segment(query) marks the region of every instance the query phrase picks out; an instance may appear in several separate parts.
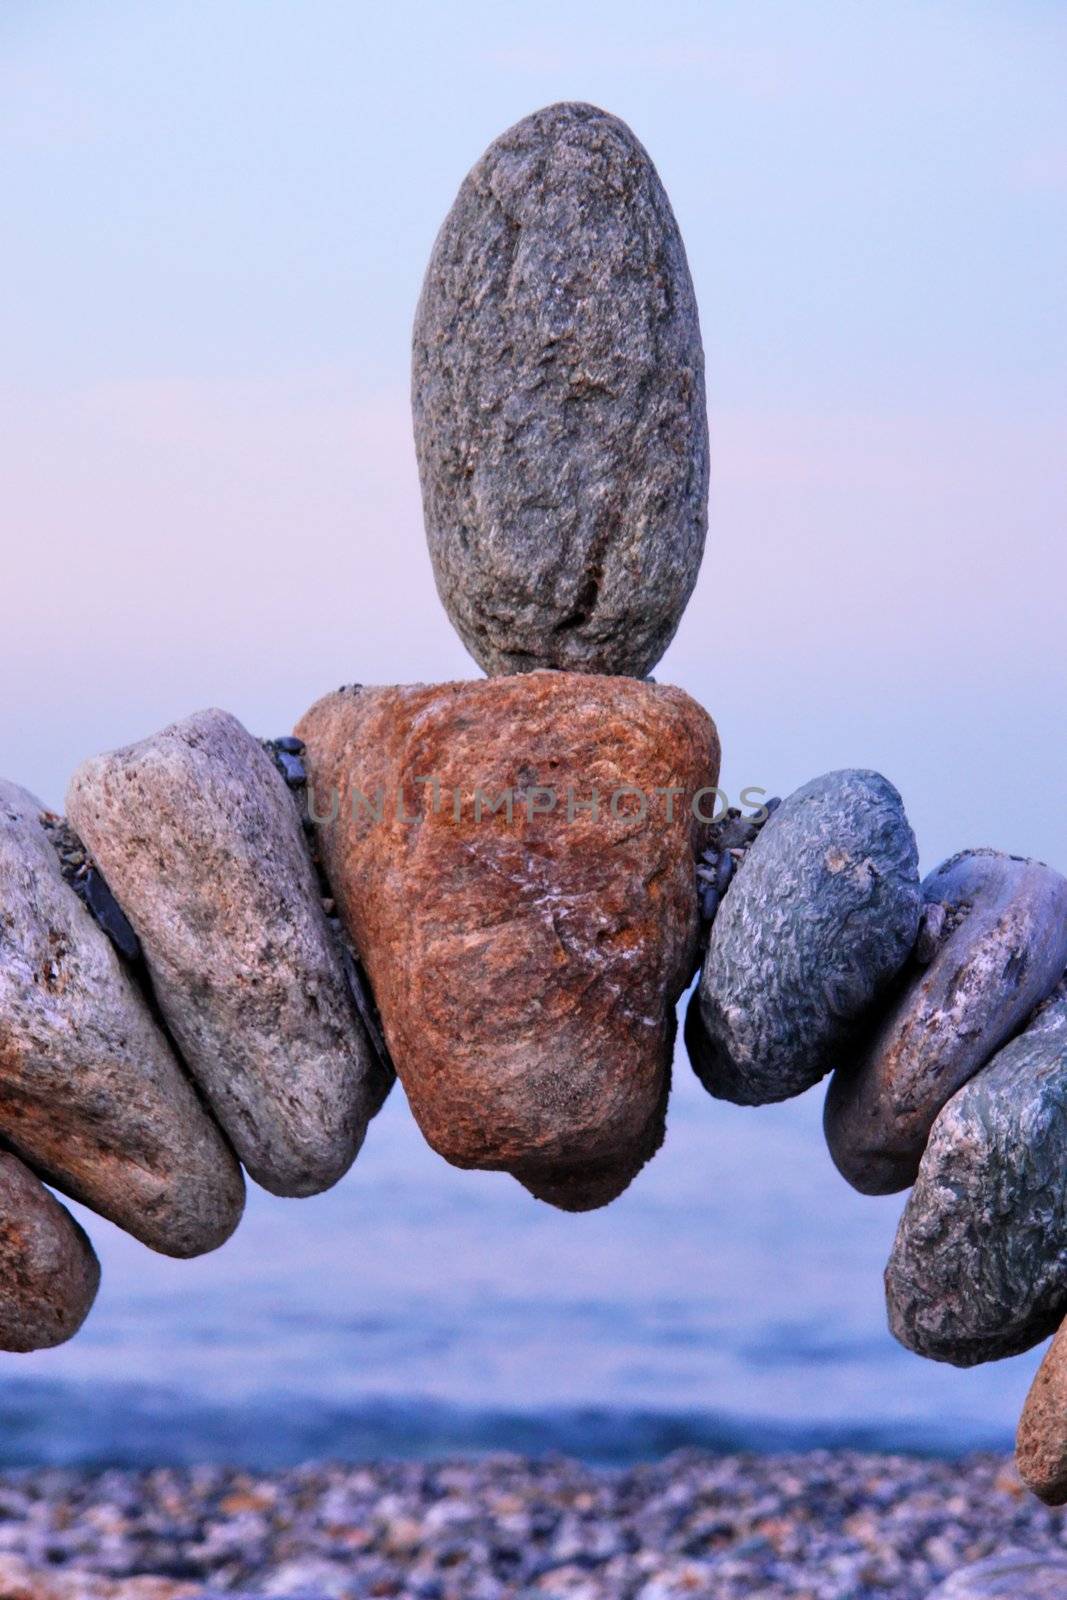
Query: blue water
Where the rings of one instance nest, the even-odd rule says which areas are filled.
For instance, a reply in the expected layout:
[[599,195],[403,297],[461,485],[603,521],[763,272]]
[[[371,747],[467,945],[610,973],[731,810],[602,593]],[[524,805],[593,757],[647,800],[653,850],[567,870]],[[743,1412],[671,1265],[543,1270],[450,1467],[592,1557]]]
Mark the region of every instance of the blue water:
[[679,1052],[666,1146],[621,1199],[601,1212],[569,1217],[536,1202],[507,1176],[455,1172],[423,1145],[398,1088],[375,1123],[352,1173],[327,1196],[284,1202],[254,1189],[238,1235],[217,1254],[184,1264],[155,1256],[99,1219],[79,1211],[102,1257],[103,1282],[97,1305],[77,1340],[56,1351],[0,1358],[0,1464],[230,1460],[269,1467],[303,1459],[504,1448],[566,1451],[609,1462],[653,1456],[685,1444],[757,1448],[843,1443],[936,1451],[1008,1445],[1038,1354],[965,1372],[922,1361],[898,1347],[886,1332],[880,1278],[903,1197],[873,1200],[855,1195],[834,1172],[820,1137],[821,1089],[785,1106],[746,1111],[707,1098]]

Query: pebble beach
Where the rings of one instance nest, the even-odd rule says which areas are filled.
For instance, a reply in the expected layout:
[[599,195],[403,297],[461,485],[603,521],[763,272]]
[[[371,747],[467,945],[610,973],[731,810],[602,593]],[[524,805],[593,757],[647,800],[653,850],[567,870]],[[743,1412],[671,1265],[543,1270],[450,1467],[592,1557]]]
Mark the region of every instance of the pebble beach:
[[781,1455],[687,1453],[623,1470],[589,1467],[568,1459],[496,1456],[423,1462],[313,1465],[265,1475],[213,1466],[141,1471],[35,1470],[0,1474],[0,1597],[4,1600],[188,1600],[220,1595],[299,1597],[309,1600],[365,1600],[394,1596],[412,1600],[525,1600],[554,1595],[580,1600],[674,1600],[695,1595],[734,1600],[924,1600],[951,1574],[1009,1550],[1067,1557],[1063,1514],[1045,1508],[1024,1491],[1009,1458],[987,1454],[942,1461],[848,1451]]

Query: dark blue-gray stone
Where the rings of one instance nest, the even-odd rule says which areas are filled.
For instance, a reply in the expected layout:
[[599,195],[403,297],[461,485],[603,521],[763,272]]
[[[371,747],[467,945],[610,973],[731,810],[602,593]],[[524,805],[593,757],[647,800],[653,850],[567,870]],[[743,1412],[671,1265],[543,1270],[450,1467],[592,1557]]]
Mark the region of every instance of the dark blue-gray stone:
[[749,1105],[778,1101],[802,1092],[836,1065],[843,1050],[901,968],[915,944],[922,906],[915,841],[896,788],[874,771],[846,770],[826,774],[793,793],[767,820],[731,884],[713,924],[699,987],[690,1006],[686,1035],[693,1064],[705,1087],[718,1097]]
[[132,962],[140,961],[142,955],[140,943],[135,932],[98,869],[92,866],[86,876],[83,891],[85,902],[99,924],[119,953]]
[[937,1117],[885,1271],[890,1331],[908,1348],[932,1359],[968,1366],[1024,1352],[1054,1332],[1067,1312],[1067,998],[1060,989],[1028,1027],[951,1098]]
[[441,600],[468,650],[490,675],[546,668],[645,676],[667,647],[693,588],[703,552],[707,515],[708,453],[703,356],[694,292],[676,220],[649,156],[624,123],[589,104],[558,104],[524,118],[491,145],[465,180],[435,242],[414,326],[412,391],[415,435],[429,548]]

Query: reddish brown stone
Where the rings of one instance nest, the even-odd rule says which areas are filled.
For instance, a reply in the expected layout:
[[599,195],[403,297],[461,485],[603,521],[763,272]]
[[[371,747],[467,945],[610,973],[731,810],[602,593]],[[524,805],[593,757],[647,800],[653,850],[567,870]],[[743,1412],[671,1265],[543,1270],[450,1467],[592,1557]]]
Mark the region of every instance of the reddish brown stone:
[[77,1222],[16,1156],[0,1150],[0,1350],[22,1352],[55,1346],[74,1336],[94,1301],[99,1282],[99,1266],[90,1242]]
[[589,1209],[619,1194],[660,1142],[674,1029],[674,1004],[695,970],[699,925],[694,866],[705,832],[691,805],[694,793],[717,782],[720,747],[711,718],[681,691],[625,678],[538,672],[516,677],[428,686],[345,689],[318,702],[300,722],[322,854],[339,906],[373,985],[391,1054],[422,1132],[436,1150],[457,1166],[509,1170],[535,1194],[567,1209]]
[[1047,1504],[1058,1506],[1067,1503],[1067,1320],[1053,1338],[1030,1388],[1021,1416],[1016,1439],[1016,1457],[1020,1475],[1029,1488]]

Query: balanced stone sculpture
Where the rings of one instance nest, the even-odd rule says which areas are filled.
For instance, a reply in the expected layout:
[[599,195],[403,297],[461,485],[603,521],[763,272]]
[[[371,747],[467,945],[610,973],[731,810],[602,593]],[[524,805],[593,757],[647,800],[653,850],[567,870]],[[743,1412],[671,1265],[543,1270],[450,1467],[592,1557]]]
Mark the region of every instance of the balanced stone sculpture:
[[197,714],[140,743],[87,761],[74,776],[67,799],[70,819],[95,856],[141,941],[156,998],[189,1069],[251,1176],[272,1193],[295,1196],[312,1194],[333,1185],[351,1165],[387,1087],[358,1017],[336,943],[329,932],[293,798],[268,754],[233,716],[213,709]]
[[543,672],[504,679],[428,686],[346,689],[319,702],[300,722],[320,852],[347,927],[370,978],[393,1059],[420,1127],[431,1145],[457,1166],[509,1170],[538,1196],[575,1211],[603,1204],[622,1190],[660,1142],[674,1031],[674,1005],[696,967],[699,927],[695,867],[703,829],[692,800],[717,782],[720,749],[711,718],[680,690],[601,676]]
[[471,654],[489,674],[509,674],[547,667],[594,673],[646,675],[667,648],[695,583],[705,540],[708,464],[703,358],[696,303],[681,237],[665,192],[646,152],[623,122],[589,105],[561,103],[529,116],[495,141],[467,177],[434,245],[415,319],[412,388],[415,436],[429,547],[441,601]]
[[700,982],[689,1007],[686,1037],[692,1063],[706,1089],[720,1098],[753,1105],[786,1099],[803,1091],[836,1066],[846,1045],[911,953],[918,931],[921,903],[915,841],[897,790],[876,772],[845,770],[811,781],[781,804],[752,843],[713,921]]
[[825,1107],[825,1131],[831,1154],[841,1173],[862,1193],[880,1194],[905,1188],[914,1181],[934,1119],[953,1094],[1013,1035],[1057,984],[1067,968],[1067,879],[1042,864],[990,850],[970,850],[953,857],[924,880],[926,904],[944,909],[941,944],[925,967],[917,966],[855,1063],[843,1063],[832,1082]]

